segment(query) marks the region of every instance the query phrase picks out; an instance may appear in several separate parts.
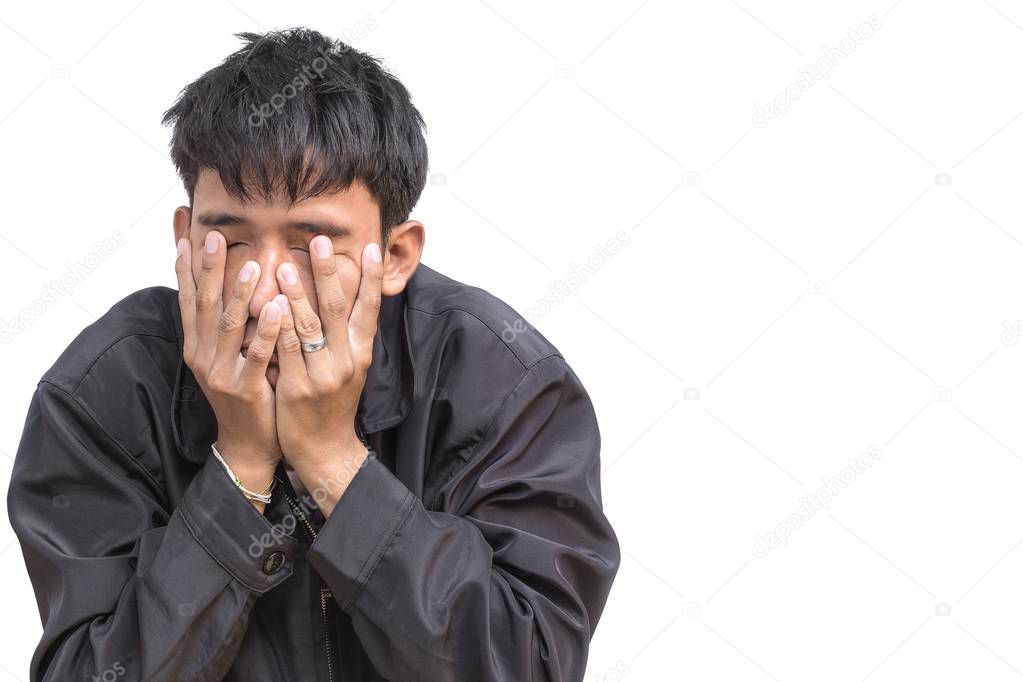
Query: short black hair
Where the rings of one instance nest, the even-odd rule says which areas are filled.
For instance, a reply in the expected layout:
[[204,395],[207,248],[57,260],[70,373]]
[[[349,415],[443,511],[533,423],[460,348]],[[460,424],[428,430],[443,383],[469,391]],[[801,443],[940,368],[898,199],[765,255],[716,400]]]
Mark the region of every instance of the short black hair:
[[345,191],[356,178],[364,182],[379,205],[383,240],[391,228],[407,220],[425,185],[428,163],[424,121],[403,84],[382,67],[379,59],[305,27],[259,33],[245,32],[233,34],[246,44],[182,90],[163,118],[163,125],[173,124],[170,153],[192,205],[198,173],[204,166],[216,170],[229,194],[239,201],[250,202],[253,191],[266,201],[283,189],[291,203],[324,193]]

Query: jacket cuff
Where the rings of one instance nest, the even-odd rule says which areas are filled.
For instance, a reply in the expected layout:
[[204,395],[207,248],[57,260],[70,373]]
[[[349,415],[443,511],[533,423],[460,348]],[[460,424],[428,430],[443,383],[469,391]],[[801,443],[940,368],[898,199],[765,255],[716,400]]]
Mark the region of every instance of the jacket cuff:
[[283,528],[275,527],[252,506],[216,459],[211,455],[189,485],[178,509],[185,524],[194,538],[216,562],[236,580],[254,592],[261,594],[280,584],[292,574],[296,540],[284,532]]
[[330,585],[339,606],[347,611],[358,597],[397,532],[408,518],[416,497],[371,451],[319,531],[308,552],[308,558],[315,571]]

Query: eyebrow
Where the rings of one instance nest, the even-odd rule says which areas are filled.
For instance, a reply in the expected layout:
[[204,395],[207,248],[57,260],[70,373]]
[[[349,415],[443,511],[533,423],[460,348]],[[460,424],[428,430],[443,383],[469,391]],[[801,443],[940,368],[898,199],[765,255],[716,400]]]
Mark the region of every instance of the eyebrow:
[[[343,238],[351,236],[353,232],[349,227],[326,221],[308,220],[304,221],[290,221],[284,224],[285,229],[296,230],[313,234],[322,234],[331,238]],[[209,228],[238,225],[247,225],[248,221],[244,218],[234,214],[223,212],[208,212],[199,215],[198,220],[199,224]]]

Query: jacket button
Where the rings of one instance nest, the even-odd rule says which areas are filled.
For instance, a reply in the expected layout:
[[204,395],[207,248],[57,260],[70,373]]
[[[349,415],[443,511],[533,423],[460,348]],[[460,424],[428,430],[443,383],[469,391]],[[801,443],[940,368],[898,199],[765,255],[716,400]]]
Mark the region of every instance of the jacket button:
[[286,562],[286,558],[284,553],[280,551],[274,551],[266,557],[263,563],[262,570],[267,575],[271,575],[276,573],[283,567]]

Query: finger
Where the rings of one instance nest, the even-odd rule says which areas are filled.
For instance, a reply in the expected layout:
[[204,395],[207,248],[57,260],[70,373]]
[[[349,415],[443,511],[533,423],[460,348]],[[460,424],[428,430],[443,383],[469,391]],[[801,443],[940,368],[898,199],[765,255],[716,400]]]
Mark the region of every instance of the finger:
[[231,367],[236,367],[236,362],[240,356],[240,350],[249,314],[248,310],[251,298],[259,278],[259,264],[250,260],[245,263],[239,272],[231,297],[225,306],[218,323],[218,337],[214,363],[229,363]]
[[303,377],[308,376],[304,357],[301,348],[301,342],[296,332],[294,320],[289,302],[285,295],[278,295],[274,299],[282,309],[281,326],[277,341],[278,363],[282,375]]
[[265,374],[275,347],[281,323],[281,308],[272,300],[265,304],[260,312],[256,335],[248,349],[240,376],[240,382],[244,385],[254,385],[265,380]]
[[[296,332],[301,342],[310,342],[318,340],[323,336],[320,319],[311,307],[294,265],[290,263],[283,263],[277,270],[278,281],[285,296],[287,296]],[[323,350],[305,355],[306,368],[310,377],[329,368],[331,357],[330,353],[325,353]]]
[[212,229],[205,237],[200,274],[197,284],[196,301],[196,326],[200,353],[213,349],[216,342],[217,328],[222,308],[223,276],[226,250],[224,236]]
[[362,275],[358,293],[349,322],[349,340],[353,355],[361,361],[364,367],[369,365],[372,357],[373,342],[377,329],[379,313],[381,307],[383,268],[380,247],[375,243],[369,243],[364,249],[362,255]]
[[310,241],[310,251],[318,304],[320,321],[329,344],[341,349],[346,342],[347,332],[348,307],[345,298],[331,241],[327,236],[318,235]]
[[195,328],[195,305],[196,287],[194,278],[191,268],[191,245],[189,239],[183,238],[177,241],[178,256],[175,262],[175,269],[178,286],[178,301],[181,315],[184,338],[184,357],[194,357],[196,341]]

